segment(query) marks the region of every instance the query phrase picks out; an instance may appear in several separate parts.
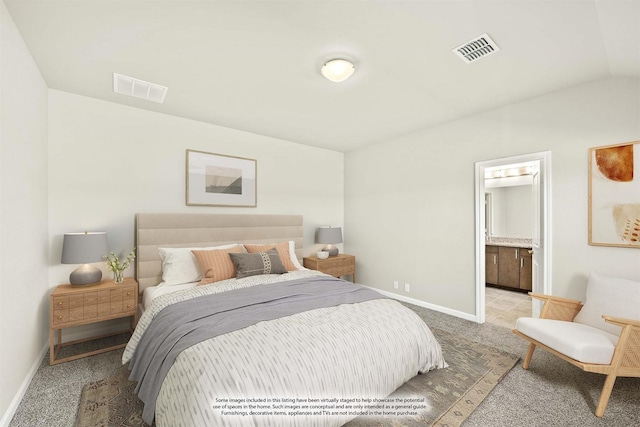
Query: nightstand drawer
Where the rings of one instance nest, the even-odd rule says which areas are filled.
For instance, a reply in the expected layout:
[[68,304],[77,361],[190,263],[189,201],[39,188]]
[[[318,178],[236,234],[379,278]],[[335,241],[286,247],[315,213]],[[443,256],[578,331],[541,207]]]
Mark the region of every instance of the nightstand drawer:
[[354,260],[342,259],[338,259],[340,260],[329,260],[325,263],[321,263],[321,267],[324,269],[337,269],[342,268],[346,266],[351,266],[356,264],[352,261]]
[[69,313],[68,309],[66,310],[54,311],[52,318],[52,321],[54,325],[65,323],[69,322]]
[[338,268],[338,274],[343,275],[349,274],[353,273],[355,269],[355,265],[354,264],[350,264],[352,265],[349,265],[341,267]]
[[127,288],[123,288],[123,299],[131,299],[135,298],[135,293],[138,291],[133,287],[129,287]]
[[353,273],[354,269],[352,266],[336,266],[338,267],[334,267],[326,268],[322,267],[319,271],[335,276],[340,276],[349,274]]
[[69,306],[69,297],[67,296],[62,296],[60,297],[54,297],[53,300],[53,304],[54,310],[68,310]]
[[123,299],[123,312],[136,313],[137,313],[137,307],[133,298],[129,298],[127,299]]
[[352,275],[353,282],[355,283],[355,255],[339,254],[336,256],[330,257],[326,259],[319,259],[315,256],[305,257],[303,260],[303,264],[306,268],[319,271],[336,277],[340,277],[346,275]]
[[134,297],[135,287],[124,287],[120,289],[115,289],[111,291],[110,297],[110,301],[113,302],[117,301],[121,301],[126,298],[127,299],[135,298]]
[[112,301],[110,305],[110,310],[111,314],[122,313],[130,313],[134,311],[135,303],[134,299],[126,299],[119,301]]

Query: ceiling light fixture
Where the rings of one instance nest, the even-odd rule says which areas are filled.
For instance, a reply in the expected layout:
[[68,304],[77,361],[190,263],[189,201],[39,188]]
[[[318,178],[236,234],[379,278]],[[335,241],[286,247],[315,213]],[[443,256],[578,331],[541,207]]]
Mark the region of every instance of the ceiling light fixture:
[[347,79],[354,73],[355,69],[353,63],[347,60],[343,59],[334,59],[327,62],[323,65],[321,69],[321,73],[324,77],[333,82],[341,82]]

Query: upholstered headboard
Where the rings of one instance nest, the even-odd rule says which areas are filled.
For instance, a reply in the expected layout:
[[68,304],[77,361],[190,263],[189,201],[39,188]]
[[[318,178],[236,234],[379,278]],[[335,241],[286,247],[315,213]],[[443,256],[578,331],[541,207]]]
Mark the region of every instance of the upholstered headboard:
[[302,259],[303,233],[303,219],[301,215],[271,215],[187,214],[145,213],[138,213],[136,217],[136,246],[137,250],[136,267],[136,277],[141,293],[145,287],[160,284],[162,277],[162,264],[158,251],[159,247],[199,247],[216,246],[231,243],[274,243],[291,240],[295,241],[296,257]]

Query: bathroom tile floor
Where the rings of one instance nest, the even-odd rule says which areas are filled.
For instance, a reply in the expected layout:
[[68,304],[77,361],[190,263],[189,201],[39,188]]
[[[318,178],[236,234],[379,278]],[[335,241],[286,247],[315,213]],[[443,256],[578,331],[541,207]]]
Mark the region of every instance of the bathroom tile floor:
[[532,308],[531,297],[526,293],[505,290],[492,287],[486,287],[485,294],[485,320],[486,322],[513,329],[518,318],[523,317],[531,316]]

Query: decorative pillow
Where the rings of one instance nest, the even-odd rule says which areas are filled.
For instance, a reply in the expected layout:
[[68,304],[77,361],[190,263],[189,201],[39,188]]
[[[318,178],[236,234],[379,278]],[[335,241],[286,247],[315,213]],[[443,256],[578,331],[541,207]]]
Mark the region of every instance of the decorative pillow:
[[[287,271],[294,271],[299,269],[299,263],[295,255],[295,250],[291,252],[290,248],[292,241],[285,241],[285,242],[266,244],[243,244],[248,253],[253,253],[264,252],[274,248],[277,250],[284,267]],[[294,257],[296,259],[295,264],[293,261]]]
[[234,253],[230,253],[229,255],[237,271],[236,278],[241,278],[255,275],[266,274],[282,274],[287,272],[281,261],[278,251],[275,248],[265,252],[250,253],[246,254],[242,253],[238,254]]
[[238,244],[229,244],[213,247],[168,248],[159,248],[158,251],[162,261],[162,282],[159,286],[170,286],[196,282],[202,279],[202,273],[192,252],[194,250],[202,250],[225,249],[241,246]]
[[227,279],[234,278],[236,275],[235,268],[229,254],[232,253],[243,253],[243,249],[240,245],[229,249],[207,250],[194,250],[192,251],[203,275],[203,279],[198,284],[198,286],[208,284]]
[[591,273],[588,283],[586,294],[586,300],[582,309],[575,317],[574,322],[586,324],[619,336],[621,327],[607,323],[601,316],[606,315],[636,320],[640,320],[640,282],[625,279],[608,277],[595,273]]

